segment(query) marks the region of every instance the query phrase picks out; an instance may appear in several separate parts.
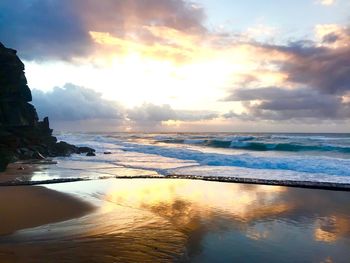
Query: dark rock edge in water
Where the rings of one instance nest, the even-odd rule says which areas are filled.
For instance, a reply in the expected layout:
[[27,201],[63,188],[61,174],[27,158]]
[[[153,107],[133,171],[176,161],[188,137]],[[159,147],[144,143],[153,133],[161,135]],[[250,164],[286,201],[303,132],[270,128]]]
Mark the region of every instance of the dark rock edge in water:
[[95,150],[88,147],[77,147],[62,141],[58,142],[56,137],[52,136],[53,131],[50,127],[48,117],[46,117],[40,122],[35,107],[30,103],[32,100],[32,95],[27,83],[24,71],[24,65],[17,55],[17,51],[6,47],[0,42],[0,172],[5,170],[8,164],[19,160],[34,159],[43,159],[47,157],[68,156],[74,153],[87,153],[89,156],[94,155]]
[[350,192],[350,184],[330,182],[297,181],[289,180],[256,179],[252,178],[228,177],[206,176],[198,176],[178,175],[156,176],[145,176],[116,176],[108,177],[102,176],[98,178],[93,179],[89,178],[65,178],[45,180],[33,181],[14,181],[4,182],[0,183],[0,187],[19,186],[26,186],[41,185],[50,184],[67,183],[85,181],[89,181],[109,179],[129,179],[127,180],[136,179],[159,179],[200,180],[214,182],[234,183],[247,184],[253,184],[273,186],[279,186],[301,188],[313,189],[326,190]]

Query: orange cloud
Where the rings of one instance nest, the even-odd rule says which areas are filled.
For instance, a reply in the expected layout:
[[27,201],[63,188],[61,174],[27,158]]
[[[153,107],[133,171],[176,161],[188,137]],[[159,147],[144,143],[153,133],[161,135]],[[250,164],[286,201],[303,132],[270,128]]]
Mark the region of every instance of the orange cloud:
[[348,28],[344,26],[342,26],[335,24],[319,24],[321,25],[316,25],[315,30],[316,37],[318,41],[320,46],[322,46],[335,49],[340,48],[349,47],[350,45],[350,35],[348,32]]
[[[177,61],[179,62],[190,59],[194,55],[195,51],[188,41],[189,40],[185,40],[185,43],[181,43],[181,39],[179,38],[176,45],[171,43],[152,43],[150,44],[144,43],[139,39],[126,39],[114,36],[107,32],[101,32],[89,31],[90,35],[95,42],[103,46],[112,47],[117,48],[113,51],[118,51],[119,54],[139,54],[142,56],[158,59],[167,60]],[[172,33],[177,32],[176,30],[172,30]]]

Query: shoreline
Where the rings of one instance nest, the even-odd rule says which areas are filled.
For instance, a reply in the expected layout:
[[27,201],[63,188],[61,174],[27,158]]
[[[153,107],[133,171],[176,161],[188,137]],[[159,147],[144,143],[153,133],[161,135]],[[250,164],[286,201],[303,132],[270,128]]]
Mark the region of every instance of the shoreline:
[[315,189],[324,190],[339,191],[343,191],[350,192],[350,184],[329,182],[296,181],[292,180],[284,180],[262,179],[251,178],[231,177],[205,176],[196,176],[186,175],[182,176],[178,175],[168,175],[166,176],[126,176],[106,177],[102,177],[97,179],[81,178],[71,178],[57,179],[34,181],[14,181],[0,182],[0,187],[32,186],[36,186],[40,185],[65,183],[87,181],[92,181],[110,179],[177,179],[198,180],[216,182],[236,183],[241,184],[268,185],[273,186],[280,186],[298,188]]
[[297,188],[316,189],[322,190],[343,191],[350,191],[350,184],[323,182],[302,181],[286,180],[261,179],[251,178],[229,177],[200,176],[172,176],[173,180],[177,177],[180,179],[187,179],[208,181],[233,183],[261,185],[280,186]]
[[[5,216],[3,216],[3,222],[0,228],[0,236],[8,235],[22,229],[31,228],[53,223],[60,222],[81,217],[90,213],[94,210],[94,206],[80,198],[73,195],[51,189],[44,185],[49,185],[89,181],[97,181],[109,179],[147,179],[190,180],[197,180],[211,182],[231,183],[251,185],[257,185],[280,186],[290,188],[304,188],[308,189],[350,192],[350,184],[342,183],[323,182],[280,180],[235,177],[203,176],[180,175],[140,176],[102,176],[98,178],[80,178],[76,177],[47,179],[38,181],[30,181],[34,172],[46,169],[55,169],[54,162],[50,161],[34,162],[28,161],[11,164],[6,171],[0,174],[0,209]],[[54,207],[53,211],[47,212],[47,207]]]

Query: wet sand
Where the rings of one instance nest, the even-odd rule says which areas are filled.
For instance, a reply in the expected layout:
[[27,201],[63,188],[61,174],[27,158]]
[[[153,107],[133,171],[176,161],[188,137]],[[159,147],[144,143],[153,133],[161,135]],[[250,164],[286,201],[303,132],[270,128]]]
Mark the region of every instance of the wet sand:
[[1,213],[0,228],[0,235],[10,234],[21,229],[30,228],[51,223],[53,223],[80,217],[93,211],[94,207],[90,204],[81,200],[60,192],[48,189],[44,187],[36,186],[19,186],[17,187],[2,187],[0,190],[0,209]]
[[[345,262],[350,256],[350,210],[348,206],[350,199],[349,192],[304,189],[284,187],[173,179],[110,179],[46,185],[47,191],[58,191],[65,194],[77,196],[97,207],[94,213],[71,220],[19,231],[10,235],[0,236],[0,262],[155,262]],[[32,190],[38,187],[27,187]]]
[[53,169],[52,165],[57,163],[55,161],[47,160],[30,160],[26,161],[22,161],[9,164],[5,172],[0,173],[0,184],[3,184],[7,182],[18,182],[16,183],[30,181],[34,173],[37,172],[44,171],[48,169]]
[[23,183],[27,184],[35,172],[41,171],[49,168],[53,162],[49,161],[28,161],[24,162],[19,162],[10,164],[5,172],[0,174],[0,211],[1,215],[0,220],[0,240],[2,235],[7,235],[22,229],[31,228],[47,224],[73,219],[88,214],[94,210],[94,206],[70,195],[60,192],[48,189],[41,186],[19,186],[7,187],[1,186],[9,182],[14,185]]
[[140,169],[136,169],[106,164],[102,164],[90,162],[64,161],[57,166],[57,162],[48,160],[38,161],[32,161],[11,163],[5,173],[0,173],[0,187],[5,186],[37,185],[57,183],[64,183],[91,180],[114,178],[123,179],[129,178],[132,179],[145,179],[149,178],[170,179],[181,179],[200,180],[217,182],[265,185],[284,186],[302,188],[341,191],[350,191],[350,184],[346,183],[315,181],[309,181],[253,178],[245,177],[206,176],[194,175],[170,175],[165,176],[148,170]]
[[21,180],[26,181],[30,180],[31,176],[32,176],[33,172],[40,168],[39,167],[39,166],[31,164],[16,163],[13,163],[9,164],[5,172],[0,173],[0,183],[5,183],[11,181],[19,181]]

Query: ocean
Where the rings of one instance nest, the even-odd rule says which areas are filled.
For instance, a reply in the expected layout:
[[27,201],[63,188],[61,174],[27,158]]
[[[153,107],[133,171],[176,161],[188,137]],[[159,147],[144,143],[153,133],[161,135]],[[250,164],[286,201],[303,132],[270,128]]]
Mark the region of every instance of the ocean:
[[[100,164],[101,168],[96,176],[174,176],[227,177],[316,182],[345,183],[350,183],[350,134],[313,134],[271,133],[57,133],[57,138],[79,146],[89,146],[95,148],[97,153],[95,157],[89,157],[78,155],[66,158],[59,158],[58,161],[76,163],[75,168],[80,169],[88,168],[90,163]],[[108,173],[112,168],[116,168],[113,173]],[[66,178],[71,173],[63,173]],[[44,179],[38,176],[31,179]]]

